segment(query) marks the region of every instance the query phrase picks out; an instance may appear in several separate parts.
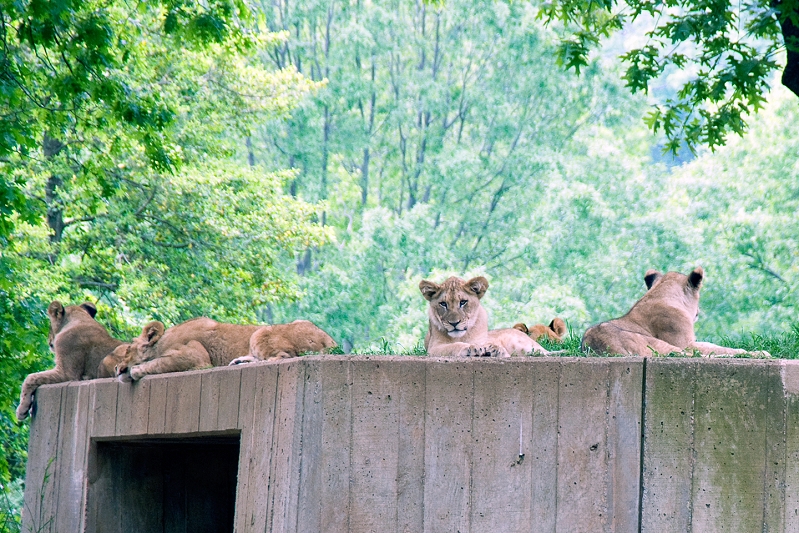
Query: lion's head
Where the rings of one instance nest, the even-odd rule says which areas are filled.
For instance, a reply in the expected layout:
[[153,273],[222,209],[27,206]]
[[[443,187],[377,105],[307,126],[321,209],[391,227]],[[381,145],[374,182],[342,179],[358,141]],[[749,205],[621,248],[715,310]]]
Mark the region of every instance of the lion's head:
[[428,313],[432,324],[443,333],[452,338],[459,338],[465,335],[478,319],[478,311],[482,308],[480,300],[488,289],[488,281],[483,277],[476,277],[466,281],[456,277],[450,277],[440,285],[427,280],[420,281],[419,288],[422,294],[430,303]]
[[119,345],[112,354],[118,362],[116,369],[116,375],[121,376],[125,374],[129,368],[147,361],[155,355],[151,349],[156,342],[163,336],[165,329],[164,323],[158,321],[151,321],[143,327],[141,335],[133,340],[128,344]]
[[699,294],[704,275],[703,267],[697,267],[687,275],[676,272],[670,272],[663,274],[655,270],[649,270],[645,273],[644,280],[648,290],[640,302],[663,302],[674,308],[680,309],[695,322],[698,318],[699,310]]
[[65,308],[58,300],[51,302],[48,308],[48,316],[50,321],[50,325],[48,339],[48,344],[51,350],[54,350],[54,343],[56,335],[59,333],[69,319],[78,317],[95,319],[97,311],[96,306],[89,302],[85,302],[78,306],[68,306]]

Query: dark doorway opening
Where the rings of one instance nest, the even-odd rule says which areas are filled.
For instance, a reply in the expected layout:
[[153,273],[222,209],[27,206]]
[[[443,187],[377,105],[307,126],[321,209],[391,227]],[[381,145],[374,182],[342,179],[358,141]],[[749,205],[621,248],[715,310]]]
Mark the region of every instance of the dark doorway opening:
[[88,471],[87,532],[130,533],[134,532],[181,533],[233,533],[239,450],[239,435],[172,439],[174,438],[94,442]]

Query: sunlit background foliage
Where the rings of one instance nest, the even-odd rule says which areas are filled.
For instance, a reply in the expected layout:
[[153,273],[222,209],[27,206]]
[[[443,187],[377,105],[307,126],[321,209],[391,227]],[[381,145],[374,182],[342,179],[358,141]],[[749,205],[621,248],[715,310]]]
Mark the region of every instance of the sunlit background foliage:
[[[0,0],[5,55],[0,70],[0,353],[0,481],[4,486],[0,528],[16,529],[28,427],[13,422],[13,409],[24,375],[54,365],[46,344],[47,303],[96,301],[99,319],[119,339],[130,340],[150,318],[173,324],[201,315],[232,322],[278,323],[304,317],[318,323],[348,350],[408,350],[420,344],[426,329],[426,303],[418,292],[419,280],[485,274],[491,283],[485,301],[492,328],[564,318],[577,337],[589,324],[621,315],[644,292],[643,273],[650,268],[685,271],[702,264],[707,274],[697,332],[700,339],[740,341],[796,334],[799,185],[799,111],[796,98],[780,87],[762,95],[769,103],[748,121],[749,132],[712,151],[663,155],[672,141],[652,134],[644,122],[654,97],[629,93],[616,55],[630,49],[623,34],[586,59],[579,76],[562,68],[562,34],[543,24],[536,3],[494,0],[451,0],[436,5],[413,0],[265,2],[259,4],[89,1],[57,2]],[[681,86],[665,79],[655,92],[669,99]]]

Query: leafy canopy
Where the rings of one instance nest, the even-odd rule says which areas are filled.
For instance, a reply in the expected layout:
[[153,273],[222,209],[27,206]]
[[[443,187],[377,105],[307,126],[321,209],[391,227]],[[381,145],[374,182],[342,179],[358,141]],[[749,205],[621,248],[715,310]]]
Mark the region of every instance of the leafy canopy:
[[15,426],[12,410],[25,375],[54,365],[47,346],[47,304],[54,298],[71,304],[87,299],[98,303],[98,319],[118,338],[128,340],[149,316],[172,323],[202,314],[229,321],[253,321],[262,302],[296,295],[290,268],[295,250],[324,243],[328,234],[317,222],[317,207],[284,194],[284,184],[294,173],[253,166],[238,155],[253,122],[283,119],[302,99],[319,87],[292,69],[264,68],[258,56],[285,41],[286,32],[269,32],[244,2],[234,0],[130,2],[118,0],[0,0],[0,246],[0,440],[5,453],[0,459],[0,483],[23,476],[26,426]]
[[601,0],[556,0],[544,2],[537,16],[547,23],[562,22],[562,34],[557,53],[560,64],[579,73],[589,62],[589,53],[605,38],[637,21],[647,28],[645,42],[620,56],[627,68],[623,77],[632,92],[649,92],[656,80],[682,69],[689,74],[677,90],[665,96],[644,119],[654,131],[663,130],[667,139],[666,149],[676,154],[683,143],[693,152],[700,144],[714,149],[723,144],[730,133],[741,135],[746,131],[748,115],[761,109],[774,71],[780,67],[779,56],[787,45],[788,64],[782,82],[799,96],[799,79],[796,75],[795,54],[799,41],[795,32],[799,16],[796,0],[777,2],[758,0],[735,2],[724,0]]

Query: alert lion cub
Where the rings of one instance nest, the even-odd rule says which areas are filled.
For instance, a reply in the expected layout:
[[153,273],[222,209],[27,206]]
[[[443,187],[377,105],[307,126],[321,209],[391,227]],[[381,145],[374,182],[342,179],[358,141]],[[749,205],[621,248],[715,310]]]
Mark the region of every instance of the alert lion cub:
[[250,336],[261,326],[255,325],[239,325],[220,323],[208,318],[201,317],[193,319],[165,330],[164,324],[158,321],[153,321],[144,326],[141,335],[128,344],[120,345],[113,354],[121,361],[117,366],[116,373],[120,381],[137,380],[146,375],[193,370],[213,366],[227,366],[232,360],[248,355]]
[[94,319],[97,309],[92,303],[86,302],[80,305],[63,306],[59,301],[54,301],[47,307],[50,324],[48,342],[55,355],[56,369],[49,370],[28,375],[22,385],[20,403],[16,411],[18,421],[26,418],[32,405],[34,391],[41,385],[85,379],[92,379],[100,377],[112,377],[114,373],[108,373],[102,362],[122,342],[110,336],[106,329]]
[[478,277],[465,281],[456,277],[450,277],[440,285],[427,280],[420,281],[419,288],[422,294],[429,302],[428,313],[429,325],[425,340],[425,347],[429,355],[438,356],[490,356],[507,357],[513,354],[528,354],[535,351],[544,354],[549,353],[524,333],[514,328],[489,331],[487,325],[487,314],[480,301],[488,287],[488,281],[483,277]]
[[661,273],[654,270],[647,271],[644,278],[648,291],[623,317],[598,324],[589,328],[582,338],[582,348],[604,354],[639,355],[649,355],[655,352],[661,354],[686,351],[696,351],[705,356],[742,354],[745,350],[724,347],[709,343],[696,341],[693,325],[698,317],[699,290],[705,274],[701,267],[697,267],[688,276],[675,272]]

